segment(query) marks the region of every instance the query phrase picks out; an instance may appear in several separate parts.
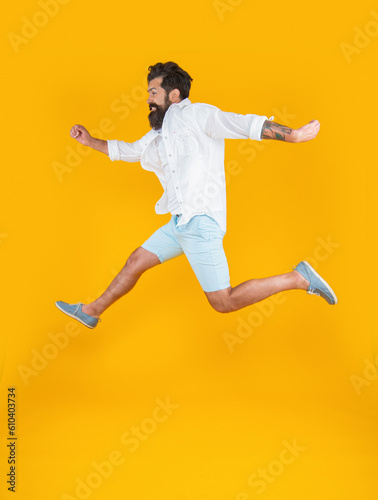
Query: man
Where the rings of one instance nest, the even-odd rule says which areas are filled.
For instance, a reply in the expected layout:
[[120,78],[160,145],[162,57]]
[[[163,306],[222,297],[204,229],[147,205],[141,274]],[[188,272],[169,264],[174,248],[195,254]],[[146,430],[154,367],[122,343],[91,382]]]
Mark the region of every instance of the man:
[[316,138],[321,124],[314,120],[296,130],[273,122],[273,118],[251,114],[243,115],[223,111],[212,105],[191,102],[188,98],[192,79],[190,75],[173,62],[150,65],[148,76],[148,96],[150,131],[134,144],[116,140],[101,140],[92,137],[82,125],[74,125],[69,134],[82,144],[104,153],[113,161],[120,160],[131,162],[140,161],[142,168],[155,172],[165,192],[154,208],[157,214],[171,213],[171,220],[159,229],[130,255],[123,268],[100,297],[88,304],[69,304],[58,300],[55,305],[63,312],[91,328],[97,326],[101,314],[118,299],[130,291],[145,271],[179,255],[185,254],[211,306],[217,311],[225,313],[238,310],[284,290],[299,289],[322,297],[330,304],[337,304],[337,297],[325,280],[305,261],[300,262],[291,272],[266,278],[248,280],[235,287],[231,287],[227,261],[223,248],[223,240],[226,230],[226,197],[224,163],[224,138],[254,140],[271,139],[294,143],[309,141]]

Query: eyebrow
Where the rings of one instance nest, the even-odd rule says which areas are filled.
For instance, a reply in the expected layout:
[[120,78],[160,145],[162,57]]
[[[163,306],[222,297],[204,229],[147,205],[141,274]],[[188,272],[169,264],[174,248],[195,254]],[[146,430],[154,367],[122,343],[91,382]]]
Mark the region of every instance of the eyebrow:
[[149,93],[151,90],[157,90],[157,89],[153,87],[149,89],[148,90]]

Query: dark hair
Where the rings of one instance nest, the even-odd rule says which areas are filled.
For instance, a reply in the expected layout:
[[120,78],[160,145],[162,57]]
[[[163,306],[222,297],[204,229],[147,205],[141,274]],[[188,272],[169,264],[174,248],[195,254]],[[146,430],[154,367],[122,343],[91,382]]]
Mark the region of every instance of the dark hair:
[[175,63],[170,61],[165,63],[158,63],[148,68],[149,72],[147,76],[148,84],[152,80],[158,77],[163,77],[161,87],[169,94],[172,90],[177,89],[179,90],[181,99],[186,99],[189,95],[192,79],[188,73],[181,68]]

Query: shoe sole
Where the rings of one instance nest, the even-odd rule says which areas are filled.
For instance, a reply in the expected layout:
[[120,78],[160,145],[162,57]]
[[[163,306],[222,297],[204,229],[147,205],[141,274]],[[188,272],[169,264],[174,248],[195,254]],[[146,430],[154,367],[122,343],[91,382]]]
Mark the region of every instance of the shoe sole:
[[82,320],[76,316],[68,312],[63,309],[56,303],[55,304],[56,306],[60,311],[83,324],[85,326],[91,329],[94,329],[95,327],[96,326],[91,326],[86,323]]
[[338,302],[337,297],[335,293],[327,282],[319,275],[307,261],[303,261],[303,262],[309,269],[326,287],[331,294],[335,302],[334,303],[329,305],[336,305]]

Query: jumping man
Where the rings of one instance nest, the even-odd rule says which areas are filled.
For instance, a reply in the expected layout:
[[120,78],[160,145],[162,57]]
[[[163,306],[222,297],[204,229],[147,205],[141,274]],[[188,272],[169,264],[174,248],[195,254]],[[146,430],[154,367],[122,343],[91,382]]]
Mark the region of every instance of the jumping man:
[[189,99],[192,77],[174,62],[151,65],[147,76],[149,97],[147,101],[150,112],[148,116],[151,130],[140,139],[132,143],[115,140],[103,140],[92,137],[83,125],[73,125],[70,136],[82,144],[104,153],[113,161],[140,162],[143,169],[155,172],[165,192],[154,207],[157,214],[171,213],[170,221],[155,231],[144,243],[131,253],[124,266],[103,294],[90,304],[77,303],[72,305],[58,300],[55,304],[61,311],[90,328],[96,327],[102,313],[121,297],[130,291],[144,272],[153,267],[180,255],[185,254],[210,304],[216,311],[224,313],[238,310],[284,290],[301,289],[310,294],[319,295],[332,305],[337,303],[337,297],[325,280],[305,261],[301,261],[291,272],[260,279],[251,279],[234,287],[230,285],[229,269],[223,246],[223,238],[226,232],[226,194],[224,160],[224,139],[248,139],[260,141],[266,139],[295,143],[305,142],[314,139],[319,132],[320,124],[316,119],[296,130],[273,122],[273,118],[252,114],[245,115],[225,112],[214,106],[202,103],[192,103]]

